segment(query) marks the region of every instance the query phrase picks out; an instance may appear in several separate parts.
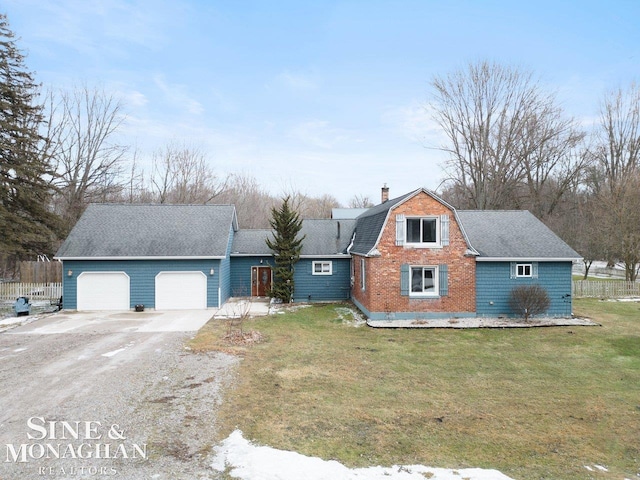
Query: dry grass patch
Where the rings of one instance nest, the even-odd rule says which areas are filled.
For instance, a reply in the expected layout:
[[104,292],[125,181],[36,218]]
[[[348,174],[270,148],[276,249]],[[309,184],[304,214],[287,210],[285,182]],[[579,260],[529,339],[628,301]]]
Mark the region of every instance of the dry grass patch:
[[218,351],[239,356],[244,356],[245,352],[254,345],[258,344],[264,341],[265,339],[262,333],[252,328],[253,320],[248,319],[244,321],[242,330],[234,328],[230,329],[228,322],[218,319],[210,321],[198,331],[197,335],[188,342],[187,347],[190,351],[197,353],[212,351]]
[[[564,327],[537,329],[419,330],[352,328],[333,305],[316,306],[258,320],[251,325],[265,335],[267,341],[244,350],[236,387],[228,392],[221,412],[222,438],[238,427],[246,437],[269,446],[340,461],[350,466],[418,464],[450,468],[480,467],[495,468],[516,479],[635,478],[640,471],[640,305],[585,300],[576,302],[576,312],[602,323],[603,327]],[[589,472],[584,465],[605,465],[610,472]],[[200,335],[193,340],[195,345],[206,343]],[[209,325],[202,335],[210,335]]]

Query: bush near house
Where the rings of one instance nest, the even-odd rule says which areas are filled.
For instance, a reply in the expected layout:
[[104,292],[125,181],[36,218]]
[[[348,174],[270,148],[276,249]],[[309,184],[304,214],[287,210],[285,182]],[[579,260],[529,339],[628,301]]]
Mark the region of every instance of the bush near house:
[[528,321],[530,317],[543,314],[550,308],[550,299],[545,288],[539,285],[523,285],[515,287],[511,290],[509,302],[511,309],[516,313],[523,316],[524,320]]

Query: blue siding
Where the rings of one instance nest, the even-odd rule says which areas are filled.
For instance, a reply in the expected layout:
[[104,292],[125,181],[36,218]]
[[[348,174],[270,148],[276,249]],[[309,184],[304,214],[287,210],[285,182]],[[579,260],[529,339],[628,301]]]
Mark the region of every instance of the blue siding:
[[219,280],[220,288],[220,295],[219,304],[224,304],[231,295],[231,272],[230,255],[234,234],[233,226],[230,227],[229,239],[226,252],[224,259],[220,260],[220,282]]
[[[77,309],[77,277],[83,272],[125,271],[130,278],[130,309],[137,304],[143,304],[149,308],[155,308],[155,276],[162,271],[202,271],[207,277],[207,307],[216,307],[220,306],[218,296],[221,270],[220,265],[220,260],[129,260],[107,261],[74,261],[68,260],[63,262],[63,300],[65,309]],[[70,269],[73,273],[71,277],[65,275]],[[214,275],[210,275],[210,270],[214,268]]]
[[230,260],[231,273],[230,271],[230,280],[231,296],[236,297],[251,296],[251,268],[255,266],[270,266],[274,269],[274,260],[272,256],[256,256],[254,257],[232,257]]
[[[342,259],[301,259],[295,266],[294,280],[295,284],[294,301],[298,302],[317,301],[333,301],[350,299],[350,258]],[[251,294],[251,268],[257,266],[270,266],[275,269],[273,256],[257,256],[255,257],[231,257],[231,286],[232,296],[243,296]],[[312,275],[312,261],[333,261],[332,270],[332,275]]]
[[478,316],[492,316],[505,315],[510,316],[514,315],[509,306],[509,296],[512,289],[517,286],[537,284],[546,288],[551,301],[551,305],[546,315],[559,317],[570,316],[572,311],[571,286],[571,277],[572,262],[538,262],[538,278],[511,278],[511,262],[476,262],[476,308]]
[[[328,301],[345,300],[350,298],[350,294],[351,262],[350,258],[338,259],[302,259],[296,264],[294,274],[295,289],[294,292],[294,301],[302,302],[313,301]],[[312,265],[313,261],[332,261],[332,275],[312,275]]]

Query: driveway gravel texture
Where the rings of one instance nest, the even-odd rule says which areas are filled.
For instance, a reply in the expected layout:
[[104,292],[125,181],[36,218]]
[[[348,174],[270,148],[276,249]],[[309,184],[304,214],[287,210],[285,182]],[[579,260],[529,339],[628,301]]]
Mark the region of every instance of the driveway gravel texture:
[[210,466],[217,435],[216,412],[222,400],[222,391],[233,379],[237,358],[221,353],[195,354],[186,349],[185,342],[194,335],[192,324],[189,331],[177,331],[181,320],[158,322],[157,317],[128,313],[88,317],[61,312],[0,333],[0,480],[58,478],[177,479],[216,479],[218,474]]

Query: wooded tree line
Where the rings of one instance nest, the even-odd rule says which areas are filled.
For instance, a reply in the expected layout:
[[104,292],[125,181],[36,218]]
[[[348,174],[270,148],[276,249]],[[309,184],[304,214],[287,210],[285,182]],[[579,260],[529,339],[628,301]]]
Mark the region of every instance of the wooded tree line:
[[[6,16],[0,16],[0,279],[14,277],[19,260],[50,257],[80,217],[88,204],[94,202],[159,203],[201,204],[210,203],[237,205],[239,223],[244,228],[268,228],[271,209],[282,201],[270,194],[249,174],[221,175],[215,171],[205,153],[196,146],[178,142],[170,143],[151,154],[151,167],[141,168],[139,151],[118,141],[126,119],[122,102],[104,90],[83,85],[67,90],[43,91],[26,65],[24,56],[19,48]],[[291,187],[282,195],[290,197],[289,205],[304,218],[330,217],[332,208],[340,205],[333,196],[311,197]]]
[[584,257],[588,268],[595,259],[624,265],[628,281],[636,279],[640,265],[640,86],[635,83],[611,90],[602,97],[597,121],[592,125],[582,124],[563,110],[555,96],[534,79],[533,74],[522,69],[488,62],[478,62],[444,76],[437,76],[432,83],[434,93],[428,107],[448,140],[440,148],[449,154],[446,169],[448,176],[442,187],[442,195],[458,208],[477,209],[528,209],[548,225]]
[[[635,279],[640,259],[640,88],[635,84],[609,92],[601,101],[599,121],[594,126],[584,125],[564,112],[555,96],[544,89],[531,72],[494,63],[479,62],[432,80],[433,96],[427,107],[448,139],[439,147],[450,155],[445,167],[448,176],[439,193],[457,208],[502,209],[529,209],[558,233],[589,262],[598,259],[624,263],[629,278]],[[282,199],[270,195],[251,174],[220,175],[199,147],[174,141],[151,154],[151,166],[141,167],[141,153],[117,139],[125,121],[122,102],[104,90],[82,85],[67,91],[43,92],[28,69],[5,16],[0,16],[0,252],[4,278],[18,260],[52,255],[90,202],[167,203],[220,203],[236,205],[241,228],[268,228],[272,209],[281,205]],[[341,206],[334,196],[310,197],[291,187],[281,195],[301,218],[329,218],[332,208]],[[369,198],[355,193],[347,207],[364,207],[373,205]]]

